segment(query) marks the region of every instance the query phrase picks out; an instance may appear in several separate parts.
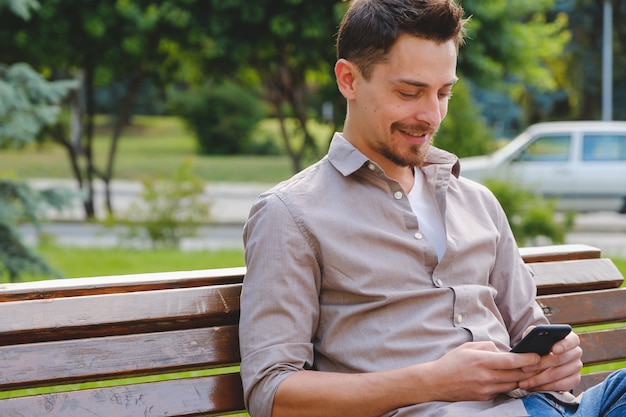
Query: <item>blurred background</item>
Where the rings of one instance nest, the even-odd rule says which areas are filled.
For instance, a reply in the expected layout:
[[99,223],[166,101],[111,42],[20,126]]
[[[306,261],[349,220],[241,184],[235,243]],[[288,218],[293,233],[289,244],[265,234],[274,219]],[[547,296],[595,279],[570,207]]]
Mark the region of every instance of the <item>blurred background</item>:
[[[258,194],[324,156],[333,132],[341,129],[346,107],[333,78],[335,33],[348,3],[335,0],[106,0],[0,0],[0,277],[5,281],[219,267],[243,265],[241,228],[250,206]],[[462,157],[490,154],[532,124],[547,120],[626,120],[626,72],[612,70],[626,67],[626,26],[616,23],[626,19],[626,2],[612,0],[462,0],[462,4],[471,20],[467,45],[460,50],[458,72],[461,82],[456,86],[449,112],[435,144]],[[509,185],[495,184],[492,189],[504,204],[520,245],[584,240],[589,244],[610,242],[607,254],[626,259],[625,222],[622,215],[561,212],[550,202]]]

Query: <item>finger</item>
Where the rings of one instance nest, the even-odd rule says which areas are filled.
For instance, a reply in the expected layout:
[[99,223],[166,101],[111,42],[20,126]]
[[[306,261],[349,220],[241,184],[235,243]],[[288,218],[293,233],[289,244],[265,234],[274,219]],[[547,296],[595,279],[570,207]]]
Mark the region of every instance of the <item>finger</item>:
[[568,391],[572,389],[577,386],[580,382],[580,373],[578,372],[574,374],[559,380],[548,383],[543,385],[539,385],[534,387],[528,388],[521,388],[527,391],[552,391],[561,392]]
[[559,355],[576,348],[580,345],[580,337],[573,331],[568,334],[568,336],[554,345],[551,350],[554,354]]
[[530,391],[536,391],[545,389],[545,387],[551,387],[552,390],[568,390],[577,385],[580,380],[580,371],[582,368],[582,362],[578,359],[567,362],[561,366],[551,367],[535,375],[520,381],[520,388]]
[[566,351],[562,354],[559,355],[552,353],[542,356],[540,362],[533,366],[523,368],[524,372],[541,372],[550,368],[556,368],[569,363],[580,362],[582,355],[582,350],[578,345],[574,348]]
[[545,369],[541,367],[541,357],[535,353],[504,353],[499,355],[501,360],[497,362],[498,365],[498,369],[519,369],[526,374],[535,374]]

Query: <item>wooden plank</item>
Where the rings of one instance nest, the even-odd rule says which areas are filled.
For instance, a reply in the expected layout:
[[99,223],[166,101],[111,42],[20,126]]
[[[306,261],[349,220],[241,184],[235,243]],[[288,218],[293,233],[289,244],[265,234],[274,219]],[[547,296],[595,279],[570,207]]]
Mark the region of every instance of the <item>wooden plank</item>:
[[142,333],[198,327],[213,324],[236,324],[239,317],[239,300],[241,285],[237,284],[228,285],[162,290],[49,299],[8,302],[0,303],[0,345],[57,340],[82,337],[91,337],[120,334]]
[[186,417],[244,411],[240,374],[229,374],[217,376],[193,378],[86,390],[0,400],[0,416],[91,417]]
[[625,278],[609,258],[598,258],[596,259],[575,260],[552,262],[543,262],[528,265],[535,280],[537,287],[538,295],[556,293],[595,290],[599,289],[616,288],[620,286]]
[[616,288],[618,289],[603,290],[557,295],[559,294],[541,296],[537,298],[537,302],[542,308],[547,318],[554,323],[567,323],[573,325],[585,325],[601,323],[621,322],[626,321],[626,288]]
[[525,247],[519,248],[520,254],[526,263],[548,262],[555,261],[600,258],[601,254],[601,249],[592,246],[581,244],[562,244],[560,245],[556,245],[532,247]]
[[176,371],[205,369],[219,365],[224,366],[240,362],[238,336],[238,326],[233,325],[223,327],[194,329],[179,331],[85,339],[67,341],[5,346],[0,347],[0,357],[4,360],[0,374],[0,390],[63,384],[132,376],[141,376]]
[[84,278],[77,278],[18,283],[0,284],[0,302],[33,299],[40,299],[126,292],[193,287],[221,284],[233,284],[242,282],[245,271],[245,267],[171,272],[137,274]]
[[612,371],[603,371],[587,374],[582,375],[581,379],[581,383],[573,390],[574,395],[578,395],[583,392],[595,385],[601,383],[607,376],[611,374]]
[[585,365],[605,363],[626,360],[626,328],[616,328],[618,329],[601,330],[590,332],[584,332],[579,334],[581,341],[581,346],[583,349],[583,355],[582,360]]

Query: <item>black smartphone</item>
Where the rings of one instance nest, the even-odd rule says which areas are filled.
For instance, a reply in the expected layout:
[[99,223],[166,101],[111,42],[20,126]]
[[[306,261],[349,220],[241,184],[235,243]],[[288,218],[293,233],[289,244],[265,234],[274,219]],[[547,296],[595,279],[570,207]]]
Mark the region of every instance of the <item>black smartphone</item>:
[[550,325],[541,325],[534,328],[517,344],[511,349],[511,352],[522,353],[534,352],[542,356],[550,352],[553,345],[567,336],[571,332],[571,328],[569,325],[559,324],[554,324]]

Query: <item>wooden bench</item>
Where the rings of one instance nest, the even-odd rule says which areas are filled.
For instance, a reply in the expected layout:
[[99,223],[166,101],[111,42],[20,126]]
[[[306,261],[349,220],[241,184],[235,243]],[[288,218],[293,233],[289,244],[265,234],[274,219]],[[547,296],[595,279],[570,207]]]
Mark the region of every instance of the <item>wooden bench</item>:
[[[241,382],[237,366],[239,362],[238,335],[239,298],[245,268],[227,269],[60,280],[0,285],[0,417],[63,416],[77,417],[196,416],[244,413]],[[520,250],[539,283],[539,301],[550,320],[578,325],[626,321],[626,289],[617,288],[624,279],[609,259],[601,259],[599,250],[580,244]],[[590,330],[581,333],[585,354],[584,363],[593,364],[625,359],[626,354],[626,330],[619,328],[607,330]],[[586,387],[605,376],[601,373],[585,376],[582,387]]]

